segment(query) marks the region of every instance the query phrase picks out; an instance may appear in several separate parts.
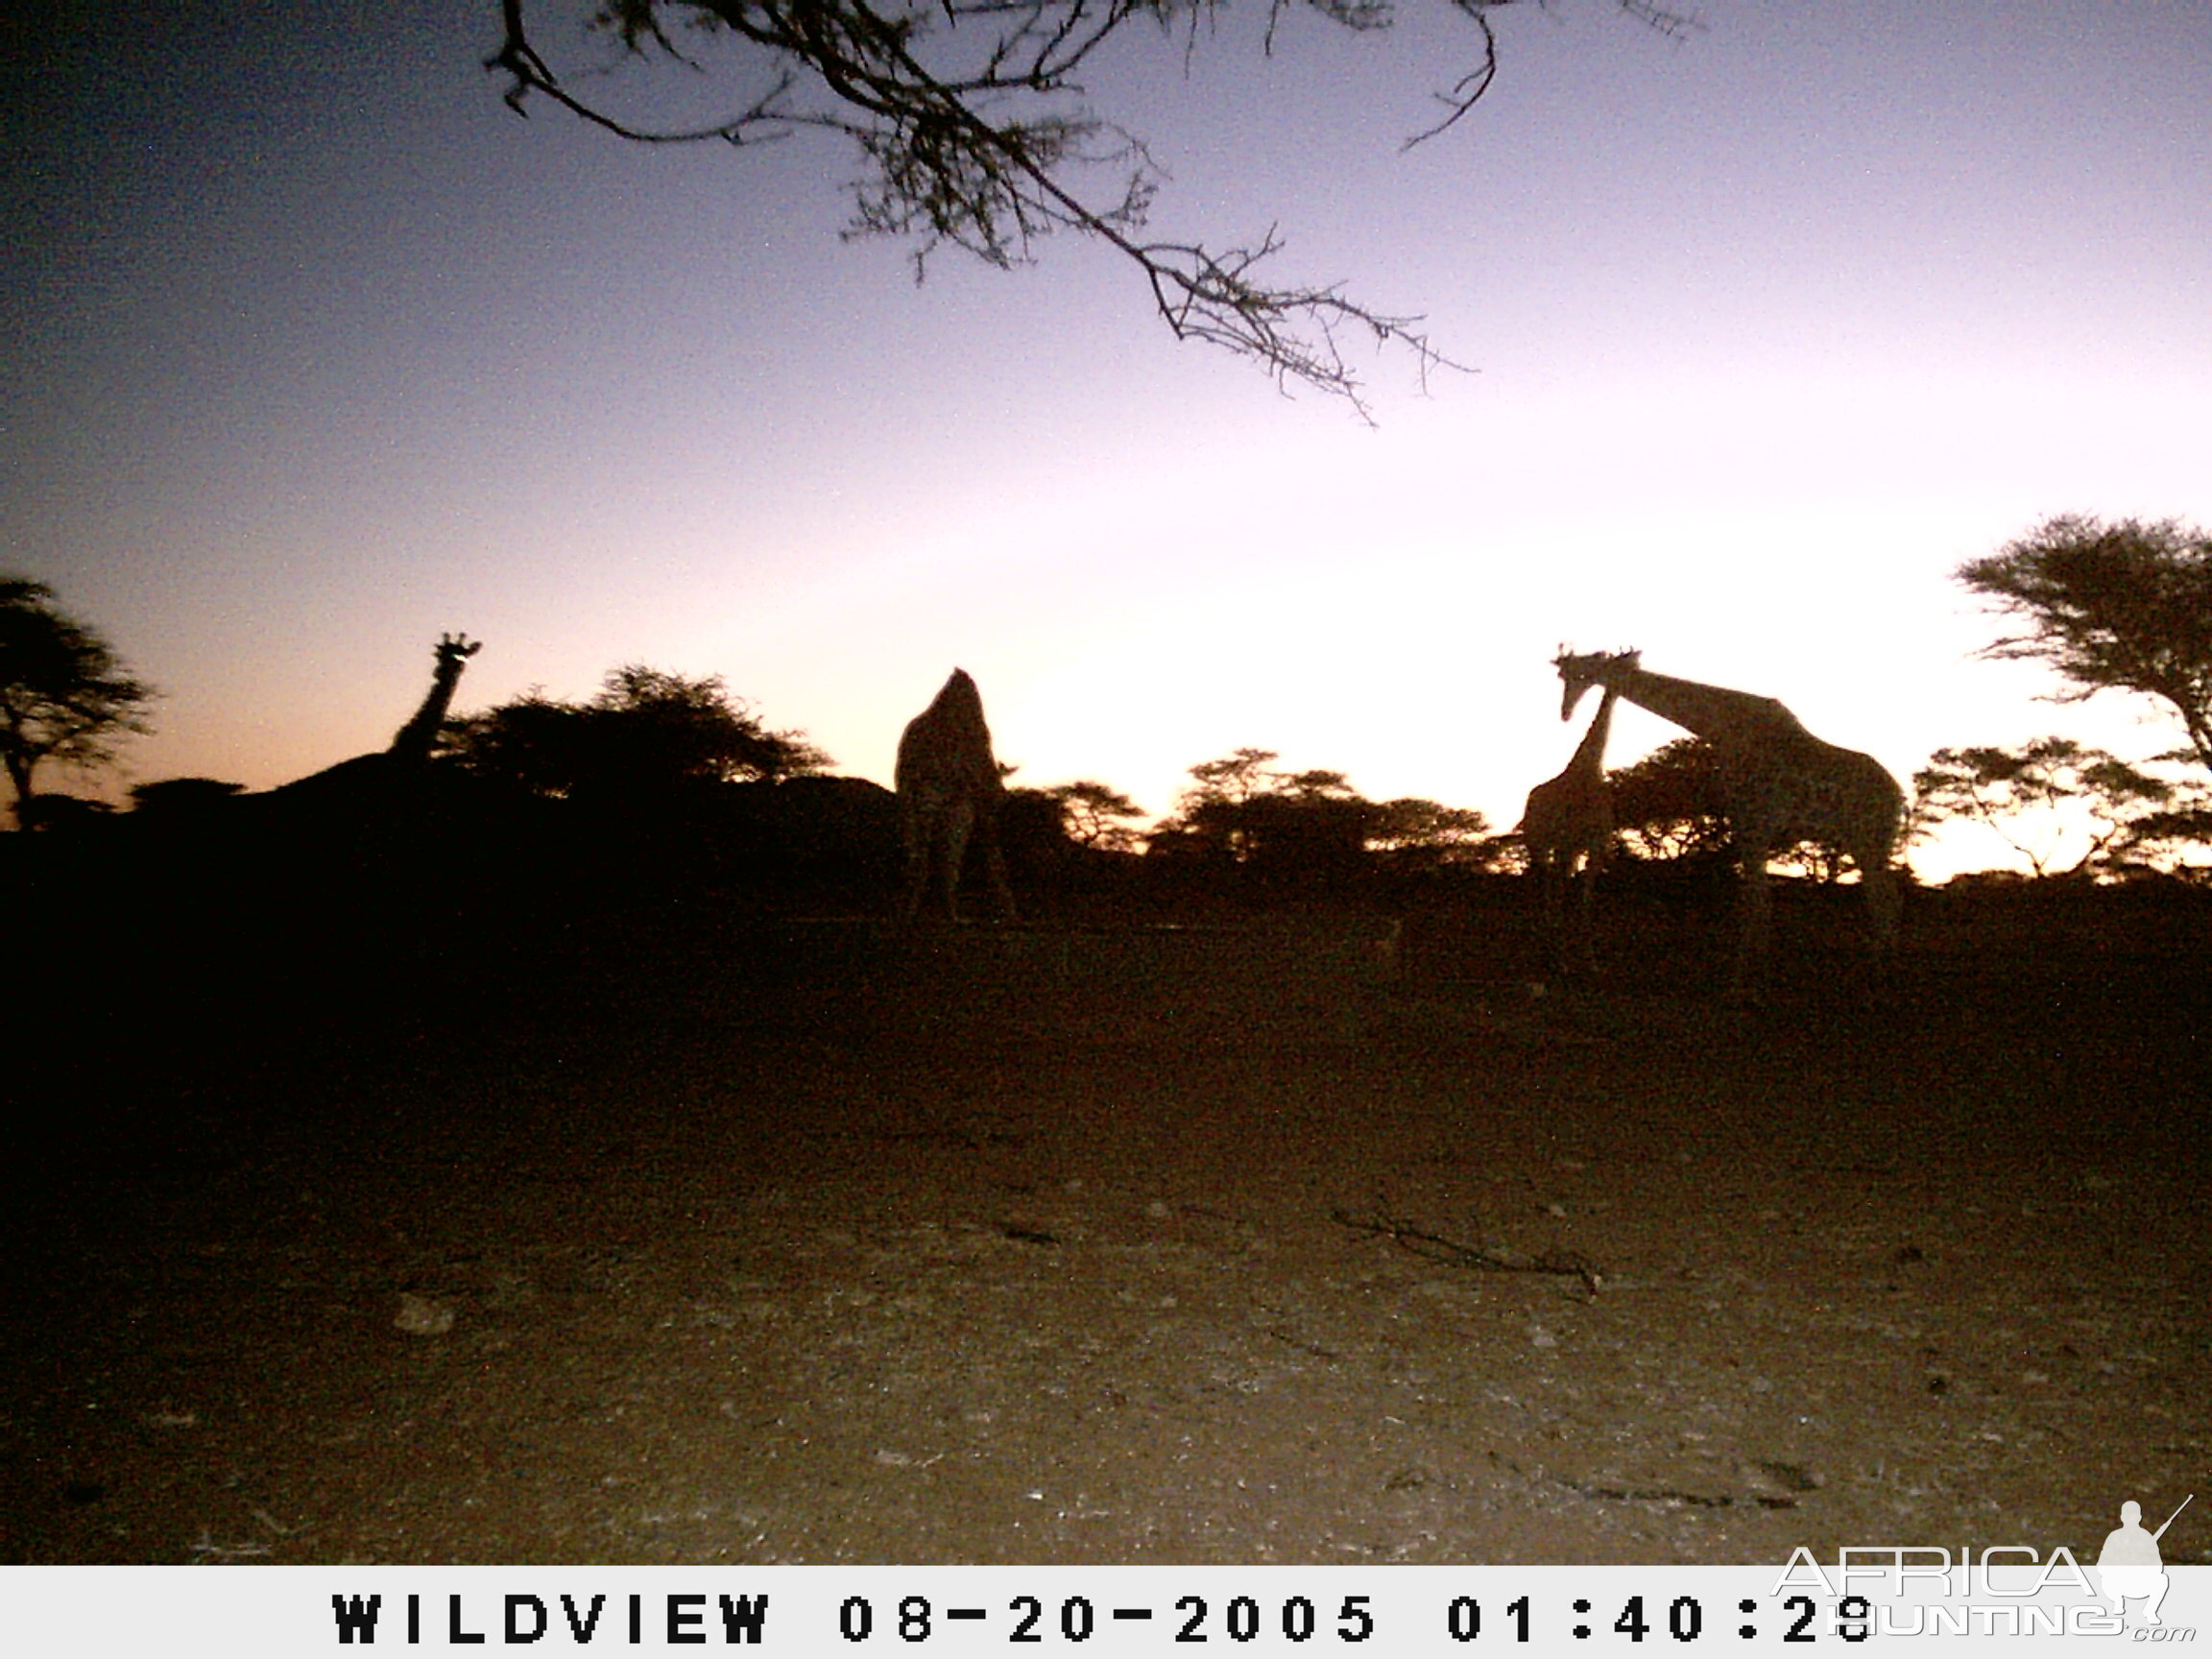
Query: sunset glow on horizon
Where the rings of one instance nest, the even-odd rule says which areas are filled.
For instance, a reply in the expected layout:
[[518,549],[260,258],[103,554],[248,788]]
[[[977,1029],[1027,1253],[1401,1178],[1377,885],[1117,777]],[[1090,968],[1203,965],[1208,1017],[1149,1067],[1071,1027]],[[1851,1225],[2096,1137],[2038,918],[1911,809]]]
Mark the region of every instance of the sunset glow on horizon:
[[[188,4],[114,30],[73,12],[10,69],[6,380],[0,421],[0,568],[45,582],[165,696],[108,786],[192,774],[267,787],[385,744],[421,697],[441,633],[484,638],[456,707],[588,694],[620,662],[723,678],[771,728],[803,728],[846,772],[888,783],[898,733],[956,664],[974,673],[1017,783],[1100,780],[1165,814],[1193,764],[1248,744],[1347,774],[1361,793],[1479,807],[1502,830],[1575,747],[1550,661],[1556,647],[1640,648],[1656,671],[1781,697],[1813,731],[1910,777],[1934,749],[2064,733],[2135,759],[2175,747],[2178,729],[2140,697],[2053,708],[2047,672],[1973,658],[1998,629],[1949,574],[2057,513],[2212,520],[2212,6],[2161,3],[1795,6],[1708,0],[1695,34],[1670,41],[1596,0],[1502,15],[1498,84],[1455,130],[1402,156],[1465,39],[1427,12],[1378,42],[1295,18],[1263,58],[1254,13],[1197,45],[1134,40],[1094,80],[1093,101],[1152,141],[1172,178],[1153,216],[1162,235],[1284,233],[1283,276],[1335,280],[1379,309],[1413,311],[1467,373],[1360,357],[1379,424],[1168,333],[1118,256],[1061,237],[1006,274],[943,252],[918,286],[898,244],[840,241],[850,157],[811,135],[761,150],[643,151],[544,108],[518,121],[483,70],[497,8],[414,2],[347,14]],[[1623,707],[1609,757],[1619,767],[1679,733]],[[1952,842],[1921,874],[2009,861],[1995,840]]]

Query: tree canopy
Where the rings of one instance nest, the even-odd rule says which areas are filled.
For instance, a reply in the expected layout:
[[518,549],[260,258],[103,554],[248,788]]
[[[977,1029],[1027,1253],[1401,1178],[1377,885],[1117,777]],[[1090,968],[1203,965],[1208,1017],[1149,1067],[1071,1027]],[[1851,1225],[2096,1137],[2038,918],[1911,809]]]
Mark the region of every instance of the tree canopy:
[[[1734,856],[1736,843],[1719,750],[1702,737],[1687,736],[1666,742],[1637,762],[1607,773],[1617,830],[1633,857],[1647,861],[1702,861]],[[1853,861],[1843,847],[1819,840],[1802,839],[1769,849],[1768,865],[1785,873],[1826,883],[1837,881]]]
[[1319,876],[1346,870],[1367,856],[1380,854],[1400,869],[1444,863],[1488,868],[1499,853],[1482,815],[1474,809],[1447,807],[1419,797],[1374,803],[1354,790],[1343,772],[1322,769],[1288,772],[1273,769],[1276,752],[1247,747],[1189,768],[1194,781],[1152,832],[1149,851],[1158,854],[1210,859],[1247,868],[1262,875]]
[[1454,865],[1493,868],[1503,853],[1484,814],[1476,808],[1449,807],[1427,798],[1397,798],[1377,805],[1367,827],[1367,847],[1402,866]]
[[[862,158],[849,234],[907,238],[919,277],[932,253],[950,245],[999,268],[1030,261],[1036,241],[1060,229],[1103,242],[1134,263],[1169,329],[1254,360],[1284,384],[1302,383],[1349,397],[1365,413],[1339,334],[1347,330],[1409,349],[1424,369],[1444,360],[1409,316],[1387,314],[1346,297],[1337,283],[1277,285],[1260,270],[1283,246],[1276,232],[1227,248],[1149,236],[1147,216],[1167,175],[1140,136],[1087,106],[1083,77],[1115,39],[1148,36],[1167,73],[1177,73],[1226,11],[1223,0],[591,0],[583,27],[613,44],[618,59],[664,66],[690,79],[717,70],[731,84],[725,112],[697,125],[653,127],[617,114],[605,78],[557,72],[520,0],[502,0],[502,45],[485,66],[507,77],[506,102],[519,113],[540,97],[630,141],[763,145],[808,128],[843,136]],[[1490,85],[1499,65],[1493,14],[1527,0],[1449,0],[1469,36],[1461,72],[1436,94],[1441,113],[1408,146],[1438,134],[1461,119]],[[1396,21],[1395,0],[1269,0],[1262,50],[1302,12],[1353,34],[1382,32]],[[1669,36],[1687,32],[1690,19],[1654,0],[1611,0],[1622,12]]]
[[[1944,822],[1960,820],[1984,825],[2026,859],[2035,878],[2140,866],[2148,857],[2172,854],[2183,843],[2200,838],[2206,816],[2200,791],[2183,789],[2104,751],[2053,734],[2032,740],[2014,749],[1987,746],[1938,749],[1913,779],[1916,800],[1912,835],[1918,838]],[[2067,865],[2052,868],[2061,850],[2079,846],[2080,851]]]
[[1083,780],[1047,788],[1040,792],[1057,807],[1063,832],[1076,844],[1103,852],[1135,853],[1142,840],[1133,822],[1145,816],[1143,808],[1123,793],[1096,781]]
[[1615,824],[1637,856],[1647,859],[1669,859],[1724,853],[1733,843],[1717,751],[1703,738],[1687,736],[1668,741],[1637,762],[1607,773]]
[[738,781],[771,781],[821,771],[831,761],[799,731],[770,731],[715,677],[693,679],[635,663],[610,671],[594,698],[583,704],[552,700],[537,691],[479,714],[447,723],[450,747],[460,763],[476,773],[546,797],[613,798],[662,795],[690,786]]
[[2072,685],[2056,700],[2078,701],[2109,689],[2138,693],[2165,701],[2179,715],[2198,761],[2212,771],[2212,536],[2181,521],[2125,518],[2108,525],[2092,517],[2060,516],[1988,557],[1961,564],[1954,577],[2020,627],[1984,649],[1988,658],[2045,661]]
[[105,638],[96,631],[57,608],[49,586],[20,577],[0,576],[0,761],[12,785],[18,823],[23,823],[35,795],[36,773],[48,760],[88,768],[110,762],[116,738],[152,730],[145,709],[157,694],[153,687],[131,676]]

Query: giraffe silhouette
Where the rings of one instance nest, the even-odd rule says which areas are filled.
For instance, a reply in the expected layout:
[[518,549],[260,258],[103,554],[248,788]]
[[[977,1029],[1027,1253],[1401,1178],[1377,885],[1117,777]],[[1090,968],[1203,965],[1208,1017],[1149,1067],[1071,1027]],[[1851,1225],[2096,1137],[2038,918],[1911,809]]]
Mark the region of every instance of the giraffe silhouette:
[[386,749],[358,756],[276,787],[265,798],[292,811],[309,811],[331,817],[349,815],[364,823],[402,804],[428,772],[432,750],[468,661],[482,649],[482,641],[470,641],[465,634],[442,636],[434,650],[435,664],[431,686],[416,712],[400,727]]
[[482,649],[482,641],[470,642],[466,634],[442,636],[435,649],[435,666],[432,685],[416,713],[400,729],[385,753],[403,764],[418,765],[427,761],[440,730],[449,710],[453,695],[468,661]]
[[[1612,855],[1615,830],[1610,790],[1604,774],[1603,757],[1619,691],[1607,686],[1593,720],[1562,773],[1529,790],[1520,830],[1531,875],[1538,883],[1546,925],[1551,939],[1555,969],[1588,972],[1595,966],[1590,933],[1595,878]],[[1566,931],[1565,896],[1571,884],[1576,897],[1572,941]]]
[[231,836],[228,853],[242,885],[271,901],[257,936],[273,960],[288,963],[293,984],[320,1007],[367,1006],[424,978],[426,964],[453,940],[452,921],[470,888],[512,868],[493,862],[500,820],[487,814],[487,800],[465,774],[433,763],[432,751],[465,665],[482,647],[463,635],[439,638],[430,691],[384,748],[362,754],[262,793],[242,795],[225,805]]
[[963,669],[954,670],[928,708],[906,725],[898,749],[895,777],[905,865],[902,920],[914,921],[932,886],[941,889],[945,919],[958,922],[958,892],[967,849],[972,839],[983,847],[994,902],[1000,919],[1014,920],[1015,909],[997,830],[1004,790],[976,684]]
[[1573,655],[1563,650],[1553,661],[1563,685],[1563,721],[1592,685],[1599,685],[1704,738],[1717,752],[1722,794],[1727,804],[1739,871],[1738,936],[1730,983],[1733,998],[1757,998],[1771,912],[1767,863],[1774,854],[1801,840],[1815,840],[1847,853],[1862,875],[1873,951],[1884,958],[1894,949],[1900,896],[1892,860],[1902,827],[1903,794],[1895,780],[1870,756],[1831,745],[1811,734],[1786,707],[1775,699],[1656,674],[1642,668],[1639,651]]

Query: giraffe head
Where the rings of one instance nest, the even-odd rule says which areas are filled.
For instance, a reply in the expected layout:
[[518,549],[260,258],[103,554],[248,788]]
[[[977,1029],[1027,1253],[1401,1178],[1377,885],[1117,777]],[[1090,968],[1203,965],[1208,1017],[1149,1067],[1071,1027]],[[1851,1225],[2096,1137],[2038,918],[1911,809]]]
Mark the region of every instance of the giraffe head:
[[440,671],[458,674],[460,665],[482,649],[482,641],[470,641],[465,632],[458,635],[443,635],[435,650],[437,665]]
[[1573,654],[1563,644],[1553,661],[1563,685],[1561,718],[1563,722],[1572,718],[1575,706],[1592,685],[1606,684],[1608,673],[1618,665],[1634,669],[1640,665],[1640,650],[1627,650],[1612,653]]

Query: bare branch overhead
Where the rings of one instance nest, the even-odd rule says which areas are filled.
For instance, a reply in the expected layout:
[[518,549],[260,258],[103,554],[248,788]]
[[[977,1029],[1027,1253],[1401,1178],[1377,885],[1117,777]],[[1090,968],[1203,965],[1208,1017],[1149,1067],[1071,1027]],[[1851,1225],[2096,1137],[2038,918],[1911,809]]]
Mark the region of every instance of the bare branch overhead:
[[[1037,239],[1062,229],[1105,241],[1141,269],[1158,312],[1177,337],[1203,341],[1257,362],[1286,390],[1302,383],[1346,398],[1365,417],[1358,379],[1346,358],[1344,330],[1410,351],[1419,372],[1449,364],[1410,316],[1381,311],[1348,297],[1339,283],[1274,283],[1259,272],[1284,246],[1273,227],[1257,244],[1225,246],[1146,239],[1143,227],[1166,176],[1138,136],[1086,106],[1080,73],[1109,40],[1142,23],[1182,56],[1224,9],[1223,0],[599,0],[584,27],[615,42],[622,57],[702,70],[690,40],[733,49],[745,86],[724,117],[660,130],[613,113],[554,71],[532,36],[523,0],[502,0],[503,41],[486,66],[508,77],[505,101],[520,113],[537,95],[614,134],[638,143],[760,145],[809,128],[844,135],[866,160],[848,234],[910,238],[918,276],[933,252],[950,244],[999,268],[1030,260]],[[1445,0],[1472,31],[1470,66],[1437,96],[1446,113],[1406,145],[1431,139],[1458,123],[1493,82],[1499,61],[1492,13],[1529,0]],[[1392,0],[1306,0],[1302,9],[1356,34],[1389,28],[1397,18]],[[1645,0],[1611,2],[1657,32],[1677,36],[1695,26],[1685,14]],[[1265,42],[1294,9],[1289,0],[1270,0]]]

